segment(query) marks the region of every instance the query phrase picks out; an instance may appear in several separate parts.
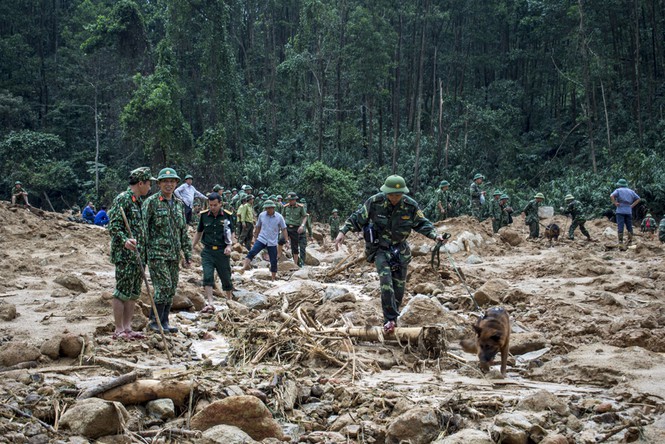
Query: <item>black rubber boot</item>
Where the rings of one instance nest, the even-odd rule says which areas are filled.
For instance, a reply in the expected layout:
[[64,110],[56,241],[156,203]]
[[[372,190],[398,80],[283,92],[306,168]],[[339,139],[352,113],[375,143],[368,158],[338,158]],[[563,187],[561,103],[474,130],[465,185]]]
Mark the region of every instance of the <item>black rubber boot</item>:
[[[155,314],[151,308],[149,316],[150,321],[148,325],[148,328],[153,331],[160,332],[155,316]],[[163,325],[163,320],[162,322],[163,314],[165,310],[165,304],[155,304],[157,311],[157,316],[162,324],[164,330],[167,330]]]
[[161,324],[162,322],[162,327],[165,332],[174,333],[178,332],[178,328],[177,327],[173,327],[169,325],[169,320],[170,309],[172,304],[165,304],[164,309],[160,318]]

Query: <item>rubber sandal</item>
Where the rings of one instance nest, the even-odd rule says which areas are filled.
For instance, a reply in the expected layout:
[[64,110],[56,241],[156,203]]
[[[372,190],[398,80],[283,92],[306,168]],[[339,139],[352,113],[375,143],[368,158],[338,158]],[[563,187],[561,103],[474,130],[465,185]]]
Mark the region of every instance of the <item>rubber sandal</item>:
[[201,313],[213,313],[215,312],[215,308],[211,305],[206,305],[201,311]]
[[392,333],[395,331],[396,325],[395,321],[391,320],[387,322],[383,325],[384,333]]
[[118,340],[131,341],[134,339],[130,336],[124,331],[120,332],[115,332],[112,337],[114,340]]
[[132,340],[141,340],[146,339],[146,337],[143,333],[136,331],[130,330],[126,330],[124,333]]

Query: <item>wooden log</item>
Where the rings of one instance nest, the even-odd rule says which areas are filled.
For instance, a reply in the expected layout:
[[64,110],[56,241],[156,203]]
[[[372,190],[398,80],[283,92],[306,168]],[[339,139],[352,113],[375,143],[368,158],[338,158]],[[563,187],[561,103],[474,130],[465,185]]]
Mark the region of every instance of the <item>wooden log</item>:
[[107,391],[113,388],[134,382],[138,379],[138,372],[131,372],[112,379],[95,387],[89,389],[83,392],[79,395],[79,399],[85,399],[93,397],[99,394]]
[[339,266],[328,273],[327,272],[326,278],[330,278],[338,274],[365,259],[364,255],[356,257],[353,261],[346,263],[342,266],[341,267]]
[[141,404],[155,399],[168,398],[173,400],[174,404],[178,407],[184,407],[188,400],[192,389],[196,388],[196,384],[192,381],[181,381],[137,380],[137,381],[118,387],[112,389],[99,395],[99,397],[106,400],[119,402],[125,405]]

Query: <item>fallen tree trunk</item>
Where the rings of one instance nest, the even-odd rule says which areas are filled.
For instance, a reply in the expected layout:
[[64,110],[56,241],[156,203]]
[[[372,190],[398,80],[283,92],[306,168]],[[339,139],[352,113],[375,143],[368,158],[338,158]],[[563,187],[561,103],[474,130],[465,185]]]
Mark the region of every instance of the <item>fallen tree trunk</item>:
[[79,395],[79,399],[84,399],[93,397],[101,393],[103,393],[113,388],[134,382],[138,379],[138,372],[130,372],[132,373],[125,374],[83,392]]
[[128,384],[114,388],[99,395],[99,397],[105,400],[119,402],[125,405],[141,404],[153,400],[163,398],[168,398],[172,400],[177,407],[184,407],[189,399],[190,391],[197,386],[191,381],[171,381],[149,380],[139,380]]

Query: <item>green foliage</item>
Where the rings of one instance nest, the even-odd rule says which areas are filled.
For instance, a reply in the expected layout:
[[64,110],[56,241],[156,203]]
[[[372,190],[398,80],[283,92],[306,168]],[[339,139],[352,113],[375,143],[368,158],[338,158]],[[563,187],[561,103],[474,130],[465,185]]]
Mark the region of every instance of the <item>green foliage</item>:
[[326,215],[330,214],[333,208],[339,209],[341,215],[347,215],[356,209],[358,202],[350,198],[350,193],[357,188],[355,176],[347,171],[338,170],[327,166],[321,162],[314,162],[303,171],[300,176],[301,182],[298,186],[298,193],[307,197],[308,209],[310,213],[314,213],[321,219],[325,219]]

